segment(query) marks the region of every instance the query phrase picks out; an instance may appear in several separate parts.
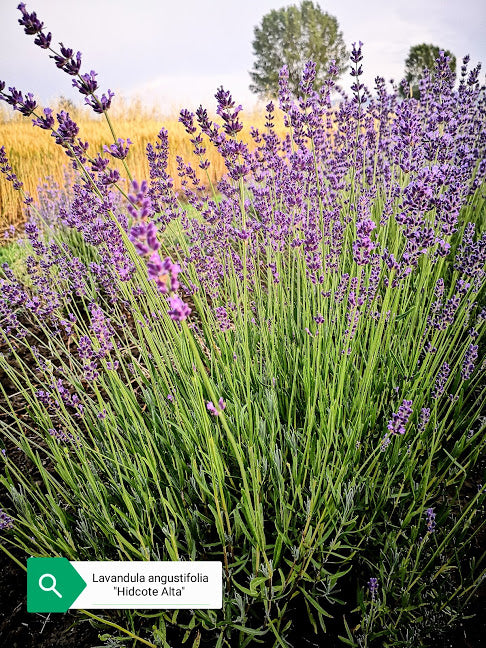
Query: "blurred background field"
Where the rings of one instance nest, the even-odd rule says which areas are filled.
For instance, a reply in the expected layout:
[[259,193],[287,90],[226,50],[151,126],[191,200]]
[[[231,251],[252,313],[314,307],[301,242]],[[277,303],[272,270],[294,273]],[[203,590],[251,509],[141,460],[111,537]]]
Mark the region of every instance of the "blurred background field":
[[[6,106],[0,106],[0,146],[5,146],[6,152],[14,171],[24,184],[24,188],[36,201],[38,187],[51,179],[61,186],[65,184],[65,170],[70,167],[70,161],[48,132],[32,126],[32,120],[8,111]],[[199,176],[204,180],[206,175],[198,169],[199,160],[192,152],[192,145],[176,113],[167,116],[157,115],[156,111],[145,109],[141,100],[132,101],[129,105],[119,100],[110,114],[118,137],[131,139],[132,143],[127,162],[133,177],[139,180],[150,177],[145,151],[148,142],[155,143],[161,128],[167,128],[169,135],[169,155],[168,172],[174,180],[174,188],[177,192],[181,187],[177,171],[176,157],[181,156],[186,162],[190,162],[199,172]],[[105,119],[92,117],[93,113],[75,107],[69,101],[59,100],[56,111],[67,110],[79,126],[79,136],[82,141],[89,141],[90,145],[88,152],[94,158],[98,152],[103,153],[103,146],[114,142]],[[21,194],[1,174],[0,179],[0,246],[5,240],[10,228],[21,228],[25,220]],[[240,137],[251,145],[250,125],[263,131],[265,120],[264,110],[241,113],[245,126]],[[221,178],[225,171],[223,160],[213,148],[208,147],[207,156],[211,163],[208,172],[213,183]],[[119,169],[123,179],[126,175],[121,165],[111,158],[111,167]],[[277,131],[283,131],[283,123],[277,118]]]

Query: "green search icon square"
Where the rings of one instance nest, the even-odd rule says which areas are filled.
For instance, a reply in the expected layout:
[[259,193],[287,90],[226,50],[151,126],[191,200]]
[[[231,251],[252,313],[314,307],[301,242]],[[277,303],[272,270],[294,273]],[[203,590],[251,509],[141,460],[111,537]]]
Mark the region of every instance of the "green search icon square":
[[86,583],[69,561],[65,558],[38,558],[32,557],[27,559],[27,612],[66,612],[86,587]]

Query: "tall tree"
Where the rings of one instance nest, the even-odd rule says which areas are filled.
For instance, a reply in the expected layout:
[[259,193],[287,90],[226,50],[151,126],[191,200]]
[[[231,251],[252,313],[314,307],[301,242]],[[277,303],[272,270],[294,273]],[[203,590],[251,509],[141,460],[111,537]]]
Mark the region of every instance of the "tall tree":
[[445,56],[449,57],[449,65],[454,75],[456,70],[456,58],[450,51],[431,44],[422,43],[411,47],[407,58],[405,62],[405,79],[408,84],[408,89],[401,88],[402,95],[407,95],[411,93],[417,99],[420,97],[419,82],[423,76],[425,68],[433,73],[436,60],[439,56],[440,51],[444,51]]
[[346,47],[336,18],[324,12],[310,0],[305,0],[298,6],[294,5],[271,11],[263,17],[260,26],[255,27],[254,32],[253,48],[256,58],[253,69],[250,73],[253,82],[250,86],[251,90],[264,98],[275,97],[278,92],[278,80],[280,69],[286,64],[289,71],[289,86],[294,95],[299,96],[299,84],[305,63],[311,59],[316,65],[316,83],[323,83],[327,76],[327,71],[330,61],[334,59],[340,70],[344,72],[347,56]]

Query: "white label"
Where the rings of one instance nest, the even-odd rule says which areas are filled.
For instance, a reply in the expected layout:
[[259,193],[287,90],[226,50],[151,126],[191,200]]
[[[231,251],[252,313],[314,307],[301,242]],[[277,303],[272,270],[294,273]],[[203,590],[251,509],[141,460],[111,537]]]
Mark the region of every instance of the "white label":
[[195,609],[222,609],[222,563],[218,561],[129,561],[125,562],[95,561],[71,561],[72,565],[84,580],[87,586],[70,607],[74,609],[138,609],[142,608],[176,609],[180,608]]

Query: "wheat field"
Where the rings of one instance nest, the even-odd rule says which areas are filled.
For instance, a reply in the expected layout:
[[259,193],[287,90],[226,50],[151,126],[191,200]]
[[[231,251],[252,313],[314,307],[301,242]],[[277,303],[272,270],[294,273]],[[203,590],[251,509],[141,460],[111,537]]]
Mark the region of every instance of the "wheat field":
[[[65,170],[71,164],[64,151],[47,132],[32,126],[31,120],[16,114],[13,118],[0,120],[0,146],[4,146],[12,168],[24,185],[24,190],[36,199],[38,187],[51,179],[63,187],[65,180]],[[129,110],[111,116],[117,137],[130,138],[132,143],[127,163],[134,178],[140,180],[148,177],[149,170],[145,152],[147,142],[155,143],[161,128],[166,128],[169,134],[169,155],[168,172],[173,177],[175,191],[180,190],[180,180],[177,174],[176,156],[180,155],[186,162],[190,162],[197,170],[198,160],[192,152],[192,146],[186,133],[176,114],[165,117],[158,117],[152,113],[140,111],[132,106]],[[0,245],[4,238],[4,233],[12,226],[19,228],[25,221],[22,196],[6,179],[4,175],[0,175]],[[93,158],[98,152],[103,153],[103,145],[113,143],[113,137],[104,118],[93,118],[85,111],[72,115],[79,127],[79,136],[82,141],[90,141],[89,153]],[[264,111],[242,114],[245,126],[240,138],[251,145],[250,125],[264,130],[265,115]],[[219,180],[225,172],[224,162],[217,152],[209,145],[207,156],[211,163],[208,171],[212,182]],[[122,177],[126,177],[123,167],[118,161],[111,159],[112,166],[119,169]],[[281,120],[277,125],[277,131],[284,129]]]

